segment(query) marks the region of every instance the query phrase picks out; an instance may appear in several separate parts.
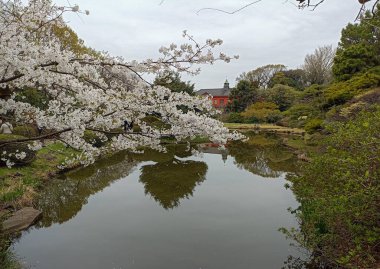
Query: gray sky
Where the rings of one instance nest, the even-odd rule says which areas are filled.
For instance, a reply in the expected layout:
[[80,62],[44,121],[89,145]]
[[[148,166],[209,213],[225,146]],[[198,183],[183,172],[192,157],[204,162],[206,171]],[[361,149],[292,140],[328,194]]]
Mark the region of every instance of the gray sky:
[[[65,17],[69,24],[85,42],[89,46],[98,50],[108,51],[113,55],[120,55],[129,60],[141,60],[148,57],[157,58],[159,47],[173,43],[183,43],[182,31],[186,30],[200,42],[208,38],[221,38],[224,42],[220,50],[230,55],[239,55],[241,59],[228,63],[220,63],[210,66],[202,66],[201,74],[195,77],[182,76],[183,78],[194,82],[196,89],[217,87],[222,86],[226,77],[234,86],[236,77],[241,73],[266,64],[283,64],[290,68],[295,68],[301,65],[306,54],[311,53],[319,46],[331,44],[337,46],[342,28],[354,20],[360,7],[357,0],[327,0],[314,11],[300,10],[290,3],[296,0],[264,0],[233,15],[207,10],[200,12],[198,16],[195,12],[201,8],[211,7],[231,11],[235,10],[251,2],[247,0],[220,0],[216,1],[194,0],[165,0],[160,6],[161,0],[76,0],[70,0],[71,5],[78,4],[81,10],[89,10],[91,15],[69,15]],[[55,0],[54,2],[61,5],[68,5],[68,0]]]

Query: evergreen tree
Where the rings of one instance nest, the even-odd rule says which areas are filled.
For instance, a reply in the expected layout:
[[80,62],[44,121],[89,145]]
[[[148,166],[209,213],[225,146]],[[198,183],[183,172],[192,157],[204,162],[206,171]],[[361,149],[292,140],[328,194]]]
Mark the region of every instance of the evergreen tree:
[[172,72],[167,72],[160,74],[156,77],[154,81],[154,85],[158,85],[163,86],[169,89],[173,92],[185,92],[191,95],[194,95],[194,84],[191,84],[190,81],[185,82],[181,80],[181,77],[179,73],[171,71]]
[[230,94],[230,98],[232,101],[231,107],[232,111],[236,112],[240,112],[245,110],[249,105],[256,101],[258,94],[257,89],[250,81],[244,80],[240,80],[237,85],[236,88],[232,89]]
[[342,36],[338,47],[336,56],[334,60],[333,72],[336,79],[341,80],[348,80],[356,73],[365,71],[372,67],[380,65],[380,18],[379,10],[380,4],[379,4],[373,13],[367,12],[360,21],[360,23],[354,24],[348,24],[347,27],[342,30]]

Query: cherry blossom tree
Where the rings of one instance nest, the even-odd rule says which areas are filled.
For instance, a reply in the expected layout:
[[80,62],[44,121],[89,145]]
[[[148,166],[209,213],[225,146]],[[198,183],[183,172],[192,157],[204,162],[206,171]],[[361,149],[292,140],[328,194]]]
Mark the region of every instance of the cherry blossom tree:
[[[0,142],[0,152],[4,161],[7,157],[6,146],[17,143],[29,143],[29,147],[35,150],[40,149],[42,139],[55,138],[82,152],[77,157],[67,160],[67,165],[76,160],[86,165],[94,161],[96,157],[102,154],[123,150],[135,151],[142,146],[165,151],[160,142],[161,137],[169,135],[179,140],[199,135],[209,137],[212,141],[220,143],[242,138],[239,134],[229,132],[222,123],[212,118],[214,114],[218,113],[207,99],[191,96],[183,92],[172,92],[163,86],[154,86],[144,80],[144,74],[155,74],[166,70],[199,74],[199,68],[195,67],[200,64],[211,64],[219,60],[228,62],[233,58],[221,53],[216,56],[212,49],[222,44],[221,40],[208,40],[203,44],[196,42],[194,38],[184,30],[183,37],[187,39],[187,43],[180,45],[172,44],[159,50],[162,56],[156,60],[150,59],[143,61],[130,61],[104,53],[92,54],[83,53],[79,54],[63,46],[59,38],[54,32],[54,27],[67,28],[62,16],[65,12],[90,13],[86,11],[81,11],[78,6],[68,7],[55,6],[50,0],[8,1],[0,0],[0,91],[10,91],[10,97],[0,99],[0,115],[11,115],[17,124],[36,124],[38,128],[48,130],[45,134],[33,137]],[[25,100],[18,98],[25,88],[34,88],[48,96],[48,101],[44,109],[32,105]],[[85,131],[92,131],[106,143],[100,147],[95,147],[83,138]],[[145,116],[152,114],[157,115],[167,128],[155,128],[144,121]],[[120,129],[125,120],[132,121],[141,128],[138,132]],[[179,107],[187,106],[186,113]],[[8,166],[12,164],[8,159]]]

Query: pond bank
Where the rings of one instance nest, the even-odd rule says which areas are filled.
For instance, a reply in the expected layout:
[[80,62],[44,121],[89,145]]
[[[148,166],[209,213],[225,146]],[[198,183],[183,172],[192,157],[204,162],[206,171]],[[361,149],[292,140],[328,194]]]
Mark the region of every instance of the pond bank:
[[225,124],[223,125],[231,130],[248,131],[246,130],[260,131],[279,134],[299,135],[303,135],[302,136],[306,134],[305,130],[297,128],[293,128],[280,126],[271,124],[254,124],[234,123],[223,123]]

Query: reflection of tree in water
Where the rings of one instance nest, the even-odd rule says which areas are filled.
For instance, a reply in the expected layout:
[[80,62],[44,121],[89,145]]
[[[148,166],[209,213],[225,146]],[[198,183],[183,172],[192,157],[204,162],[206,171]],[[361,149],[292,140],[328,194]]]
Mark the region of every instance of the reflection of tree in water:
[[161,152],[151,149],[145,149],[143,154],[139,153],[132,153],[128,155],[134,160],[141,161],[148,161],[161,162],[170,161],[174,159],[175,157],[184,158],[192,156],[191,148],[192,149],[196,147],[196,145],[191,145],[189,148],[187,144],[169,144],[171,145],[166,145],[167,152]]
[[183,161],[174,159],[171,161],[161,162],[151,165],[146,165],[141,168],[140,182],[144,183],[145,190],[145,194],[150,194],[164,209],[171,209],[180,205],[180,199],[188,198],[193,195],[194,189],[196,186],[205,180],[205,176],[208,168],[206,163],[197,161]]
[[102,190],[116,180],[126,176],[130,173],[137,163],[127,159],[125,153],[119,153],[109,158],[101,160],[92,165],[66,174],[64,179],[52,181],[42,192],[38,204],[39,209],[43,211],[43,219],[36,225],[40,227],[47,227],[55,223],[62,223],[68,221],[76,215],[87,202],[88,197]]
[[284,172],[297,172],[297,161],[292,153],[281,145],[277,137],[260,135],[248,135],[250,139],[247,143],[237,142],[228,147],[230,155],[235,158],[235,162],[238,167],[249,171],[260,176],[265,177],[277,178]]

